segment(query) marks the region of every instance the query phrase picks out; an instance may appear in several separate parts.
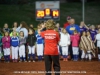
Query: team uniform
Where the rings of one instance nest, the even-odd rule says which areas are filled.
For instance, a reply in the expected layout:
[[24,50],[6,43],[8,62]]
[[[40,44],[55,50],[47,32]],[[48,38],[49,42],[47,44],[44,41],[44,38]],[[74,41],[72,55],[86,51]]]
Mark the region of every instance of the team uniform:
[[64,34],[65,33],[60,33],[60,40],[59,44],[62,48],[62,52],[63,58],[67,58],[68,56],[68,47],[70,44],[70,35],[68,33]]
[[19,37],[19,50],[20,62],[23,60],[26,61],[25,56],[26,56],[25,53],[25,49],[26,39],[23,37]]
[[13,36],[11,37],[11,41],[12,53],[12,58],[13,62],[17,62],[18,58],[18,54],[19,44],[19,38],[16,36],[17,37]]
[[2,52],[2,36],[0,34],[0,60],[1,62]]
[[42,60],[43,52],[43,46],[44,48],[43,44],[43,42],[44,44],[43,39],[40,34],[38,34],[36,35],[37,39],[37,55],[40,62]]
[[9,62],[10,60],[10,40],[11,42],[10,36],[6,36],[8,37],[4,36],[2,39],[3,47],[4,54],[5,62]]
[[78,60],[79,52],[79,42],[80,38],[79,34],[74,34],[76,35],[71,35],[72,46],[73,54],[73,60],[76,61]]
[[[51,67],[53,61],[53,67],[55,72],[59,72],[60,70],[60,66],[59,59],[58,46],[57,48],[58,44],[59,40],[60,40],[58,32],[57,32],[53,30],[47,30],[43,32],[41,32],[41,35],[44,39],[45,44],[44,49],[44,57],[45,63],[46,75],[51,75],[51,73],[47,73],[47,72],[51,72]],[[55,75],[60,75],[60,73],[56,73]]]
[[30,58],[32,55],[33,61],[34,63],[35,59],[35,48],[36,38],[35,34],[29,34],[27,39],[28,47],[28,51],[29,49],[28,54],[28,59],[30,63]]
[[100,62],[100,33],[96,35],[97,44],[98,50],[98,59]]

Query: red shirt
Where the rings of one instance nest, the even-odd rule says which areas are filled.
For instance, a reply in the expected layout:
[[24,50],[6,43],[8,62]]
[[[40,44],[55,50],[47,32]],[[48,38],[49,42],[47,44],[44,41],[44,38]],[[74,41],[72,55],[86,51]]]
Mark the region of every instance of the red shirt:
[[70,25],[67,21],[64,25],[64,29],[65,28]]
[[60,39],[58,32],[57,32],[53,30],[47,30],[43,32],[41,32],[41,36],[44,38],[45,46],[44,51],[44,55],[58,55],[59,54],[58,51],[58,47],[57,46]]

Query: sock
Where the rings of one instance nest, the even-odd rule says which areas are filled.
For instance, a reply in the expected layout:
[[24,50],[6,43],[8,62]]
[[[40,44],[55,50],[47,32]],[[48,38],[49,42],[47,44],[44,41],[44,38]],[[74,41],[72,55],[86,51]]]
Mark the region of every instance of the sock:
[[26,61],[25,57],[23,57],[23,60]]
[[75,55],[73,55],[73,59],[75,62]]
[[98,60],[100,60],[100,54],[98,54]]
[[42,60],[42,56],[40,56],[41,61]]
[[20,57],[20,61],[22,61],[22,57]]
[[28,54],[28,60],[30,60],[31,54]]
[[64,58],[67,56],[63,55],[63,59]]
[[67,55],[65,55],[65,58],[67,58]]
[[38,56],[38,60],[40,61],[41,60],[41,56]]
[[4,56],[5,61],[7,61],[7,56]]
[[10,55],[6,56],[8,57],[8,61],[10,61]]
[[35,54],[32,54],[33,60],[35,60]]

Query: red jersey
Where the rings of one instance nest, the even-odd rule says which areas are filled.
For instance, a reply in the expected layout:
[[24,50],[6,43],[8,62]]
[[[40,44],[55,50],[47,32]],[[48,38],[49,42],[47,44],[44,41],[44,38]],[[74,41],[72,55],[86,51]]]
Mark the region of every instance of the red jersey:
[[64,25],[64,29],[65,28],[70,25],[67,21]]
[[44,51],[44,55],[58,55],[59,54],[58,51],[58,47],[57,46],[60,39],[59,34],[59,33],[53,30],[47,30],[43,32],[41,32],[41,36],[44,38],[45,46]]

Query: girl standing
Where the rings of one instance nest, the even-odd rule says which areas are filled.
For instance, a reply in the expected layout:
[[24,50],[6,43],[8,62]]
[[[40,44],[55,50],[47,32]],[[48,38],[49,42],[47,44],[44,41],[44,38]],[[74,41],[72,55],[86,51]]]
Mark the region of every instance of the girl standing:
[[32,55],[33,58],[33,62],[35,62],[35,48],[36,38],[34,30],[31,28],[29,28],[29,34],[27,40],[29,53],[28,51],[28,61],[31,62],[30,59]]
[[96,36],[97,45],[98,49],[98,59],[100,62],[100,30],[99,28],[98,33]]
[[59,44],[62,48],[63,60],[64,61],[68,61],[67,56],[68,58],[68,47],[70,44],[70,36],[67,32],[66,29],[63,28],[61,33],[60,34],[60,40]]
[[26,62],[25,54],[25,50],[26,38],[24,36],[24,32],[22,30],[20,33],[19,40],[20,44],[19,42],[19,51],[20,61],[18,62],[22,62],[22,61]]
[[44,44],[43,39],[40,34],[41,30],[41,26],[38,30],[38,34],[36,35],[37,39],[37,52],[38,60],[41,61],[42,61],[43,53],[43,42]]
[[72,50],[73,53],[73,59],[74,61],[78,61],[79,51],[79,41],[80,37],[77,31],[75,29],[74,34],[75,35],[71,35],[72,47],[73,52]]
[[10,29],[8,28],[8,24],[6,22],[4,25],[3,32],[6,33],[4,32],[9,32],[10,34]]
[[12,58],[13,62],[17,62],[18,58],[18,54],[19,44],[19,38],[17,36],[17,32],[15,31],[13,31],[13,37],[12,35],[11,40],[12,52]]
[[82,56],[81,57],[83,61],[85,57],[87,61],[88,57],[90,62],[92,58],[91,53],[95,56],[94,49],[95,47],[93,43],[89,32],[83,32],[81,37],[80,44],[79,46],[82,51]]
[[3,48],[4,54],[5,62],[8,62],[9,64],[10,60],[10,42],[11,40],[8,32],[5,32],[3,39],[2,37]]

